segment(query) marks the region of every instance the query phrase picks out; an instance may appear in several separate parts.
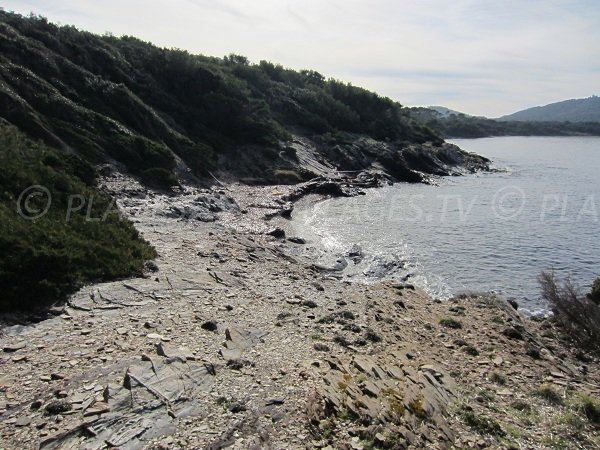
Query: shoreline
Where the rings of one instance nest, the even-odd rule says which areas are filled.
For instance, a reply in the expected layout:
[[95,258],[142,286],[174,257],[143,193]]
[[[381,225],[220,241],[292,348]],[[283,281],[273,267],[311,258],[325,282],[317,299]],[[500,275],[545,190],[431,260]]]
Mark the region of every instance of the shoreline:
[[[286,190],[294,187],[232,185],[211,190],[190,188],[183,194],[172,197],[150,192],[125,177],[107,180],[107,188],[120,193],[120,206],[159,253],[155,269],[145,277],[84,287],[51,319],[30,326],[5,328],[2,342],[0,386],[4,396],[0,404],[2,445],[9,448],[56,448],[84,443],[93,449],[115,442],[122,448],[252,448],[301,449],[433,448],[546,448],[552,436],[567,436],[585,446],[600,445],[597,429],[585,422],[578,428],[563,420],[579,394],[600,395],[600,364],[594,359],[584,363],[557,338],[551,323],[526,319],[501,299],[487,295],[438,302],[408,283],[378,282],[366,285],[341,281],[302,258],[288,254],[280,239],[268,235],[273,225],[263,217],[289,209]],[[562,400],[554,405],[538,393],[547,384]],[[220,211],[209,217],[203,205]]]

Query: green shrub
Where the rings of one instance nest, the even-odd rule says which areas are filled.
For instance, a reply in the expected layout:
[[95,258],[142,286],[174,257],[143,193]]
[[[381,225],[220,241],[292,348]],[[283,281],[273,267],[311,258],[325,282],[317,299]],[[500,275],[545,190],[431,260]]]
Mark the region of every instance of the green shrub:
[[589,421],[596,424],[600,424],[600,401],[598,398],[590,396],[591,395],[580,394],[577,398],[575,405],[578,410],[586,416]]
[[[13,127],[0,124],[0,246],[0,284],[3,288],[0,303],[0,310],[30,309],[41,307],[64,299],[85,283],[127,277],[141,273],[144,261],[155,256],[155,251],[141,239],[132,224],[120,216],[113,200],[93,186],[93,168],[78,158],[64,155],[42,144],[29,140]],[[51,204],[43,194],[33,198],[25,205],[22,191],[35,185],[43,186],[51,196]],[[46,213],[32,221],[30,211],[42,212],[49,205]]]
[[563,403],[563,399],[559,393],[555,390],[553,386],[547,383],[543,383],[539,388],[534,391],[534,395],[539,397],[543,399],[549,403],[555,405],[560,405]]
[[476,415],[474,411],[469,408],[465,408],[462,412],[463,421],[475,431],[483,435],[493,435],[502,437],[506,435],[506,433],[494,419]]
[[439,320],[439,324],[444,327],[454,329],[461,329],[463,324],[459,321],[455,319],[448,317],[443,317]]
[[506,377],[498,372],[495,371],[491,373],[490,377],[490,381],[500,385],[504,385],[506,382]]

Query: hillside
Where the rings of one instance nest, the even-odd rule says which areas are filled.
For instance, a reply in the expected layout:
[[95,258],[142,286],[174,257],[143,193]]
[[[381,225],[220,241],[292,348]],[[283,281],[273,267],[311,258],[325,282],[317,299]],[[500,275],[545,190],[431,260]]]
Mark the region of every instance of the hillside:
[[[104,174],[131,174],[146,187],[170,191],[180,183],[205,186],[214,184],[214,178],[249,184],[294,184],[316,178],[334,179],[300,190],[298,196],[310,190],[348,196],[359,192],[357,187],[378,185],[388,180],[423,181],[427,174],[442,175],[487,167],[487,159],[463,152],[413,120],[399,103],[363,89],[325,77],[313,70],[296,71],[265,61],[251,65],[244,56],[232,55],[222,58],[192,55],[182,50],[160,48],[132,37],[99,36],[68,26],[57,26],[38,16],[25,17],[0,10],[0,160],[4,169],[0,180],[0,214],[2,218],[0,281],[5,288],[0,309],[35,308],[62,300],[86,283],[141,274],[145,259],[153,257],[153,250],[139,239],[132,225],[113,216],[101,223],[88,220],[89,213],[101,213],[111,205],[112,198],[97,189],[97,168]],[[41,185],[52,200],[49,211],[35,220],[27,220],[14,212],[24,190],[33,185]],[[97,198],[96,203],[70,217],[72,200]],[[217,205],[202,206],[199,199],[193,206],[194,211],[204,208],[197,220],[210,220]]]
[[33,142],[13,127],[0,121],[0,244],[0,284],[3,288],[0,300],[0,311],[7,310],[38,308],[62,299],[86,283],[134,276],[142,273],[145,260],[155,257],[156,253],[139,235],[131,223],[120,215],[111,197],[96,187],[93,167],[73,155],[63,155],[39,142]]
[[[99,36],[68,26],[57,26],[40,17],[23,17],[12,13],[0,12],[0,116],[30,135],[64,151],[78,154],[93,163],[115,162],[147,182],[168,186],[174,183],[174,174],[186,174],[186,165],[194,176],[205,177],[209,171],[217,170],[248,182],[267,183],[286,181],[279,173],[296,182],[327,174],[323,168],[360,171],[371,168],[374,163],[388,172],[392,179],[415,181],[415,172],[430,170],[429,146],[425,151],[425,165],[414,157],[415,146],[429,142],[438,147],[443,145],[442,139],[413,120],[400,104],[371,92],[324,76],[313,70],[294,71],[266,61],[251,65],[244,56],[235,55],[219,58],[190,54],[184,50],[160,48],[132,37]],[[443,172],[443,161],[437,161],[433,173]],[[464,160],[460,157],[447,160]]]
[[588,98],[572,99],[526,109],[518,112],[500,117],[498,120],[503,121],[526,121],[557,122],[561,121],[578,122],[600,122],[600,97],[594,95]]
[[600,136],[600,122],[565,122],[552,121],[543,122],[510,120],[512,121],[504,121],[474,116],[456,112],[450,113],[440,112],[437,107],[412,107],[410,111],[411,116],[417,121],[426,126],[444,138],[476,138],[498,136]]

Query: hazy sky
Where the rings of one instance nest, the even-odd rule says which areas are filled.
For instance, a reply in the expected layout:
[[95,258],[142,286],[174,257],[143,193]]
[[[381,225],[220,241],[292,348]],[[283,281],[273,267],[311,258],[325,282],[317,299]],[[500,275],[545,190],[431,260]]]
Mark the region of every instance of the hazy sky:
[[22,13],[35,12],[57,22],[100,33],[109,31],[116,35],[133,35],[161,46],[183,48],[195,53],[217,56],[233,53],[247,55],[254,63],[264,58],[296,69],[309,68],[317,70],[326,76],[341,79],[376,91],[408,105],[442,105],[472,114],[494,117],[528,107],[565,99],[600,94],[600,1],[524,0],[465,0],[443,1],[376,0],[372,1],[338,0],[220,0],[54,0],[4,0],[4,8]]

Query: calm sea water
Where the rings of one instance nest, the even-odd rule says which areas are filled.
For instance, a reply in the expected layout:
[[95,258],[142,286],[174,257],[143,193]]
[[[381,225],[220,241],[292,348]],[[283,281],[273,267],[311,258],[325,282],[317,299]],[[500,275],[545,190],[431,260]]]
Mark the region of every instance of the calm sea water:
[[375,277],[403,277],[409,274],[410,280],[440,299],[465,291],[494,291],[515,299],[531,313],[546,307],[540,298],[536,278],[540,271],[552,269],[559,277],[569,276],[586,291],[600,272],[600,138],[584,137],[576,138],[505,137],[452,141],[462,148],[488,157],[501,172],[442,178],[437,186],[401,184],[368,192],[366,196],[328,200],[294,212],[293,223],[294,231],[309,238],[309,244],[328,250],[319,256],[323,263],[331,264],[332,259],[348,253],[355,243],[362,248],[364,259],[355,263],[346,256],[347,267],[343,277],[366,281]]

